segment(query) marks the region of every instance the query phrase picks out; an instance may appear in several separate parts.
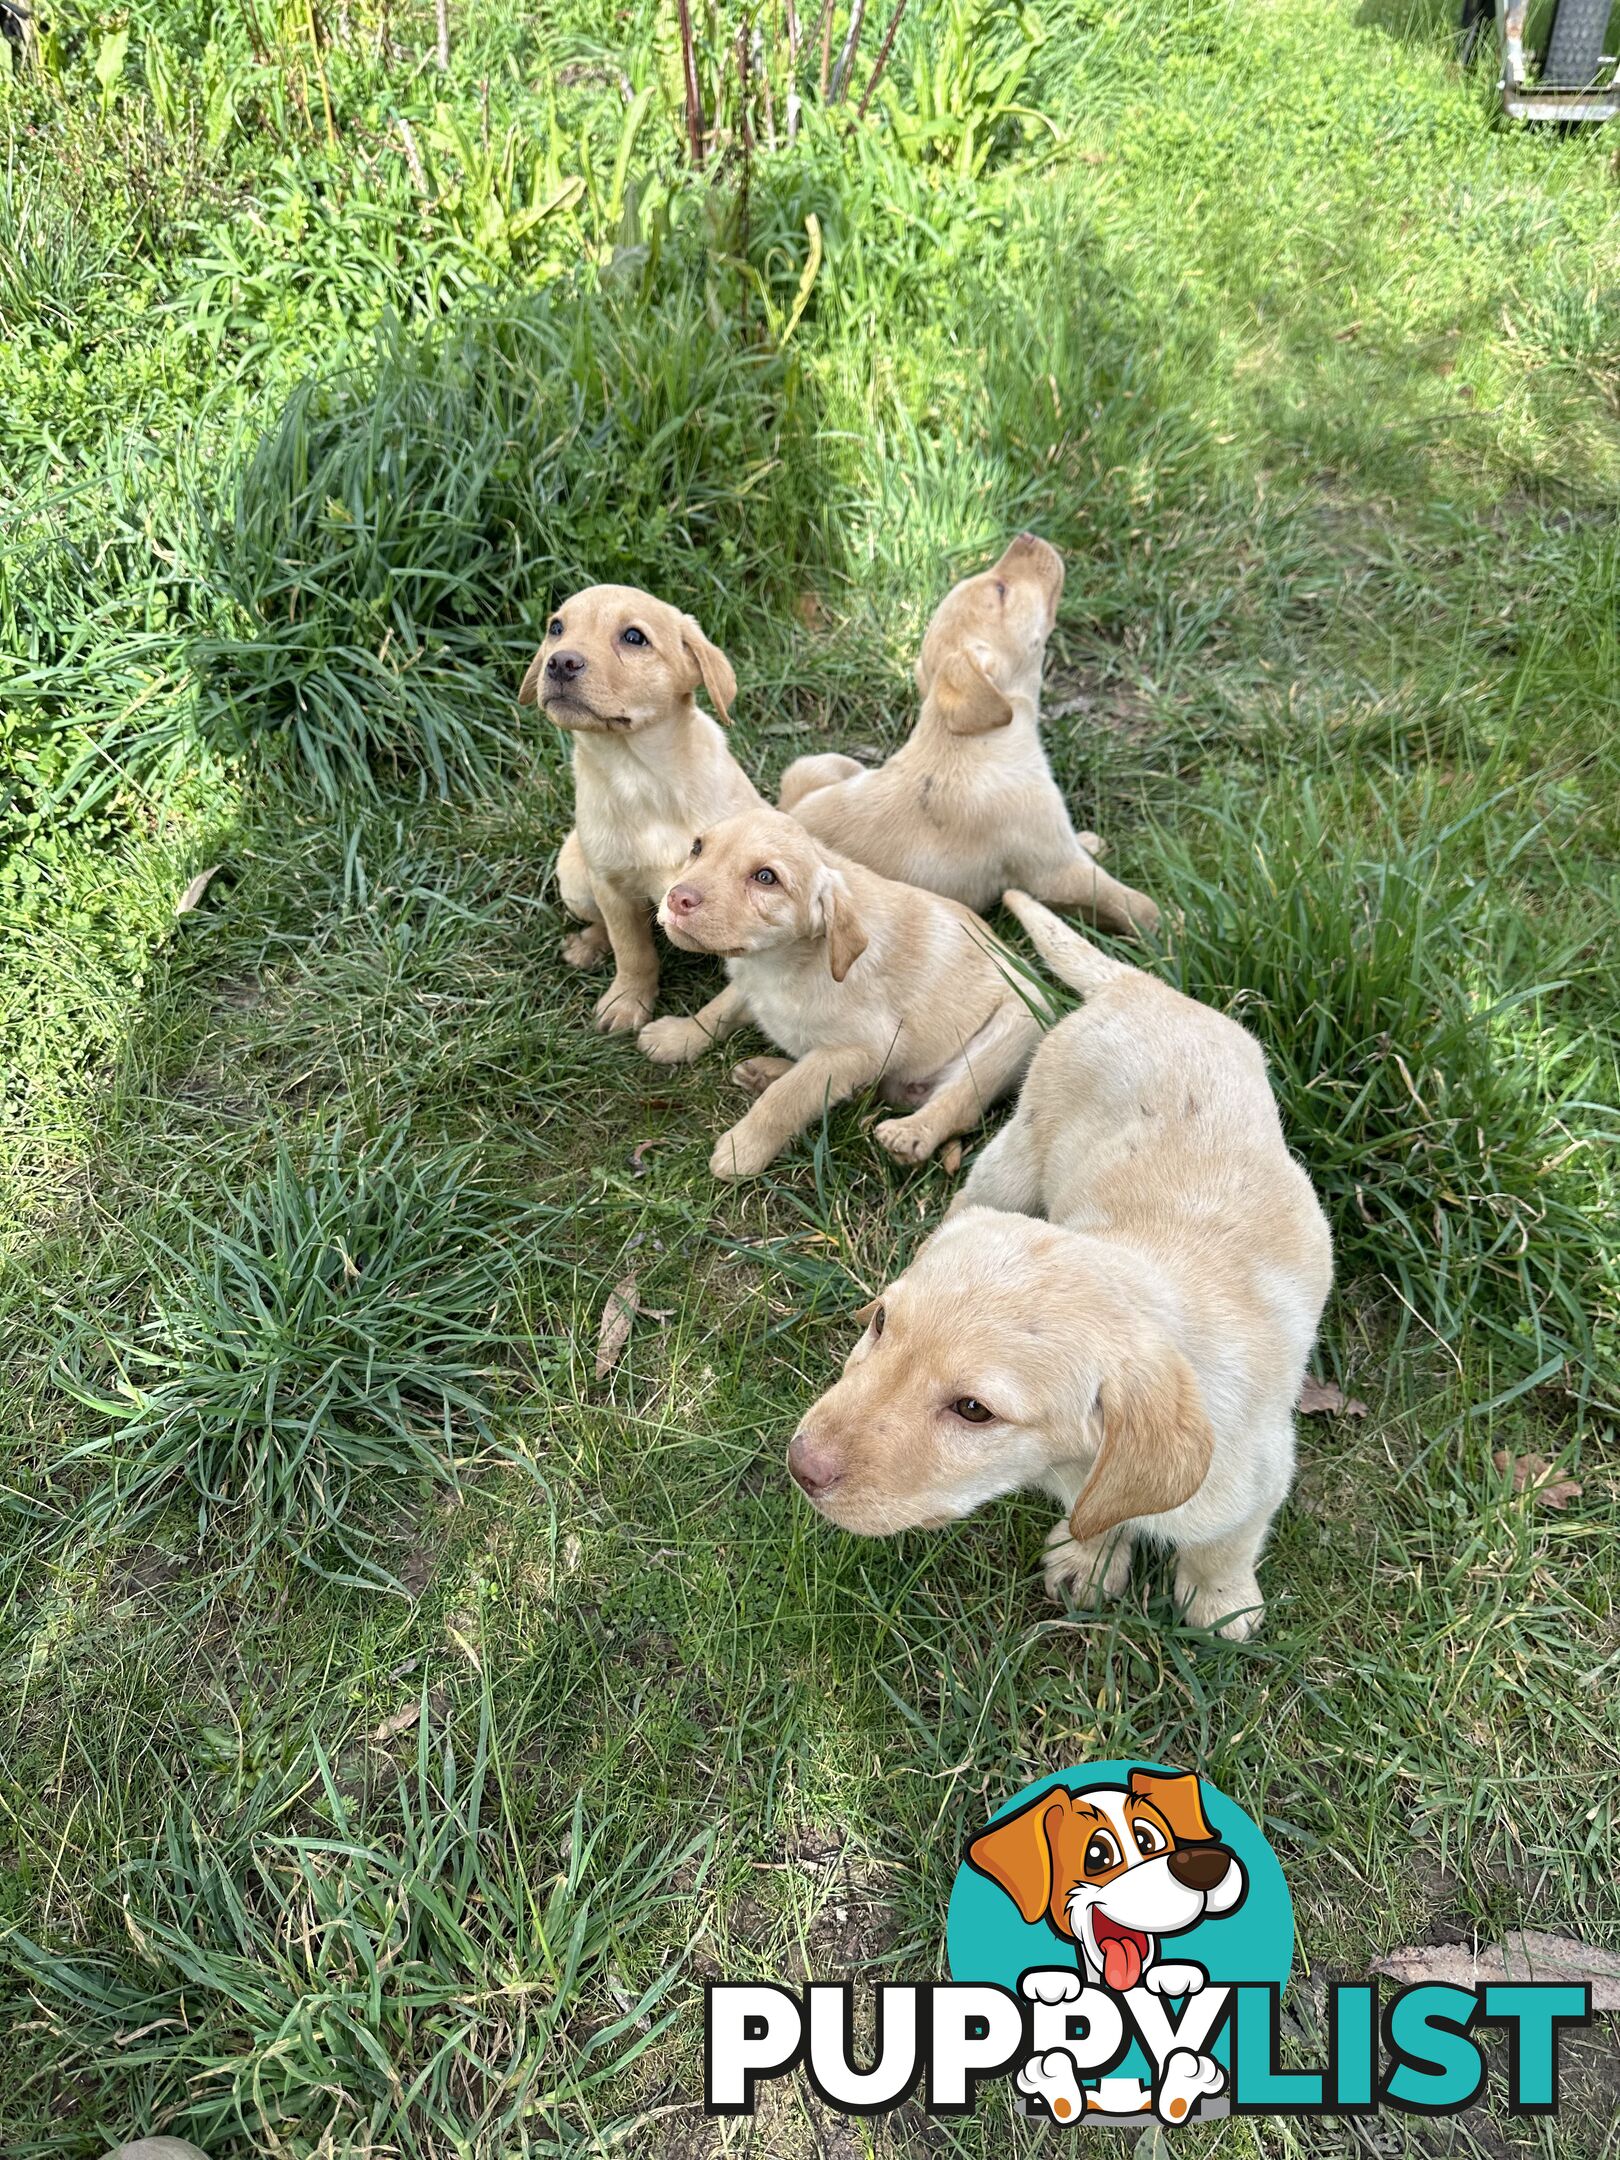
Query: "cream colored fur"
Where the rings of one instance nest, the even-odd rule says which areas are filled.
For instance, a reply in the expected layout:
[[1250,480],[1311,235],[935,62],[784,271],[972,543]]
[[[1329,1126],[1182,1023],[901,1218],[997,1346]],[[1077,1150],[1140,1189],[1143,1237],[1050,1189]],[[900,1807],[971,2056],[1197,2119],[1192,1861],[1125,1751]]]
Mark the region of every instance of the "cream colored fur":
[[563,905],[587,927],[564,942],[563,956],[576,966],[591,967],[611,952],[615,976],[596,1006],[597,1027],[613,1033],[638,1029],[655,1009],[659,967],[650,914],[682,865],[695,832],[761,800],[754,786],[730,754],[720,726],[695,705],[695,692],[702,686],[727,721],[737,685],[731,665],[689,616],[637,589],[606,585],[585,589],[558,607],[518,695],[572,735],[576,822],[559,855],[558,878]]
[[658,921],[680,948],[724,955],[730,980],[725,991],[693,1018],[655,1020],[641,1030],[640,1046],[658,1063],[688,1063],[748,1022],[756,1026],[788,1056],[749,1060],[735,1074],[759,1099],[714,1148],[710,1169],[724,1179],[757,1174],[829,1106],[871,1085],[910,1113],[877,1124],[875,1140],[902,1161],[922,1161],[950,1135],[966,1130],[1022,1075],[1039,1037],[1039,1024],[1012,981],[1012,966],[983,921],[959,904],[888,880],[826,851],[789,817],[762,806],[705,830],[659,909]]
[[1015,1487],[1043,1487],[1065,1508],[1048,1541],[1047,1585],[1088,1599],[1123,1589],[1138,1536],[1177,1549],[1176,1598],[1193,1624],[1245,1638],[1260,1620],[1257,1556],[1294,1475],[1293,1410],[1331,1277],[1330,1233],[1307,1177],[1288,1151],[1259,1046],[1238,1024],[1101,953],[1024,893],[1005,895],[1049,966],[1088,1000],[1042,1040],[1012,1118],[978,1158],[946,1220],[880,1301],[840,1380],[808,1412],[789,1452],[790,1468],[829,1520],[868,1534],[946,1522]]
[[992,568],[957,585],[935,613],[925,637],[916,675],[923,702],[914,733],[886,763],[871,771],[843,755],[825,754],[795,761],[783,777],[779,803],[825,844],[891,878],[924,887],[984,911],[1012,884],[1059,906],[1076,909],[1109,931],[1153,930],[1160,917],[1154,902],[1103,872],[1072,823],[1039,738],[1039,702],[1042,665],[1064,579],[1063,560],[1051,545],[1027,533],[1016,538]]

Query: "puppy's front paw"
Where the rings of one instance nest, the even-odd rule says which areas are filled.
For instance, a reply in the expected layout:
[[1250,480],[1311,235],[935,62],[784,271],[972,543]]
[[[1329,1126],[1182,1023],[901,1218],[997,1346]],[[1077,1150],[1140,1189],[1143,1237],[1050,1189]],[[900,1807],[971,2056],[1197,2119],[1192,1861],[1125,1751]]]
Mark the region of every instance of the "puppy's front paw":
[[1141,1974],[1141,1985],[1149,1991],[1162,1997],[1179,1998],[1200,1992],[1207,1985],[1208,1974],[1201,1966],[1188,1962],[1153,1964]]
[[1044,1967],[1027,1971],[1020,1979],[1020,1991],[1029,1999],[1048,2006],[1079,2000],[1085,1988],[1079,1971],[1066,1968]]
[[605,929],[600,924],[588,924],[564,939],[559,953],[566,964],[582,970],[594,969],[604,963],[609,953],[610,947]]
[[1067,1519],[1062,1519],[1047,1533],[1044,1578],[1048,1596],[1058,1604],[1094,1605],[1106,1597],[1121,1596],[1129,1581],[1131,1562],[1131,1541],[1118,1533],[1081,1543],[1070,1535]]
[[696,1061],[710,1045],[711,1037],[695,1020],[672,1015],[652,1020],[642,1027],[637,1038],[639,1048],[653,1062],[665,1065],[678,1065]]
[[1225,1582],[1207,1584],[1179,1570],[1174,1587],[1175,1602],[1184,1620],[1190,1625],[1216,1634],[1231,1642],[1247,1641],[1257,1632],[1263,1615],[1263,1601],[1257,1580],[1252,1574]]
[[879,1145],[899,1160],[911,1163],[926,1161],[938,1145],[936,1136],[915,1117],[883,1120],[874,1128],[873,1137]]
[[656,998],[656,987],[632,982],[617,976],[595,1006],[595,1023],[599,1031],[610,1033],[638,1032],[652,1016]]
[[792,1066],[792,1060],[767,1056],[759,1056],[742,1061],[733,1068],[730,1076],[732,1083],[751,1096],[759,1096]]
[[774,1160],[779,1148],[757,1134],[749,1132],[745,1121],[721,1136],[710,1158],[710,1171],[717,1179],[732,1180],[759,1174]]
[[1151,936],[1157,934],[1161,926],[1162,914],[1158,904],[1144,894],[1132,891],[1127,902],[1127,911],[1133,927],[1140,935]]

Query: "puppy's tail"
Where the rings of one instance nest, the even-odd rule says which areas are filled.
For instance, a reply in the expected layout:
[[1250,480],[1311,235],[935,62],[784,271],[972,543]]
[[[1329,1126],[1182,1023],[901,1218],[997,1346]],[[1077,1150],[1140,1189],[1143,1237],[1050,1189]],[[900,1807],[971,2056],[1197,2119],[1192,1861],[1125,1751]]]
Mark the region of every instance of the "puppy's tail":
[[1103,953],[1042,904],[1020,890],[1011,889],[1003,893],[1003,903],[1024,926],[1044,963],[1065,983],[1088,995],[1114,980],[1137,971]]

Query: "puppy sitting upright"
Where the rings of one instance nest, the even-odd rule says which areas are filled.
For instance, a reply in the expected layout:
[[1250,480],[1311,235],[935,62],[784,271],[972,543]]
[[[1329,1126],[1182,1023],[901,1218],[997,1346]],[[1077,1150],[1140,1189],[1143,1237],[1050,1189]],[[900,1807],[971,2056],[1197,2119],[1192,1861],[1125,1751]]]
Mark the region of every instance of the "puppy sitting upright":
[[1124,1589],[1137,1536],[1177,1548],[1176,1597],[1192,1624],[1242,1639],[1254,1631],[1262,1607],[1255,1563],[1294,1473],[1293,1409],[1331,1277],[1330,1234],[1307,1177],[1288,1152],[1260,1048],[1237,1023],[1097,951],[1025,894],[1006,895],[1045,961],[1088,1000],[1042,1039],[1013,1117],[978,1158],[947,1218],[877,1305],[840,1381],[809,1410],[788,1451],[790,1474],[829,1520],[866,1535],[943,1524],[1016,1487],[1040,1486],[1066,1511],[1048,1538],[1047,1585],[1091,1598]]
[[727,748],[720,727],[693,702],[700,684],[728,724],[736,686],[733,668],[690,616],[638,589],[607,585],[583,589],[558,608],[519,690],[520,704],[535,705],[572,736],[577,820],[559,855],[558,880],[565,908],[588,926],[565,942],[562,955],[575,966],[592,967],[610,949],[616,973],[596,1007],[597,1027],[612,1032],[635,1031],[654,1011],[660,968],[649,916],[684,862],[694,832],[761,800]]
[[991,569],[957,584],[929,623],[915,675],[924,703],[909,740],[881,767],[869,771],[852,758],[830,753],[796,760],[784,773],[779,804],[826,844],[893,879],[925,887],[983,911],[1013,884],[1060,908],[1077,908],[1106,930],[1125,933],[1156,928],[1160,914],[1154,902],[1102,872],[1076,834],[1039,739],[1039,701],[1042,666],[1064,580],[1063,558],[1047,542],[1027,533],[1015,539]]
[[887,880],[827,852],[790,818],[763,806],[714,826],[691,843],[689,862],[664,897],[657,919],[680,948],[723,955],[730,979],[726,990],[692,1019],[657,1019],[641,1031],[640,1046],[658,1063],[687,1063],[750,1020],[790,1055],[753,1059],[736,1069],[737,1082],[759,1093],[755,1105],[715,1147],[710,1168],[720,1178],[756,1174],[829,1106],[872,1084],[912,1114],[878,1124],[874,1138],[902,1161],[922,1161],[950,1135],[970,1128],[1025,1069],[1039,1037],[1039,1021],[1012,982],[986,924],[957,903]]

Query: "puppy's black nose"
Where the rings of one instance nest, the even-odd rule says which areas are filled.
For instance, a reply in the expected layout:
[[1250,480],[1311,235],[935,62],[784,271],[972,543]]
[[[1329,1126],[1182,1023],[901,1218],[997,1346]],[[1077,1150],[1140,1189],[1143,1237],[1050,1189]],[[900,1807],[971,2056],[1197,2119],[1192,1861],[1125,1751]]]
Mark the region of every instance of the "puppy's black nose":
[[587,664],[585,657],[576,652],[564,649],[555,651],[548,655],[545,665],[545,674],[548,680],[554,683],[564,683],[571,682],[584,672]]
[[1170,1854],[1167,1865],[1173,1879],[1183,1886],[1202,1893],[1209,1893],[1224,1879],[1231,1863],[1231,1855],[1217,1845],[1176,1850]]

